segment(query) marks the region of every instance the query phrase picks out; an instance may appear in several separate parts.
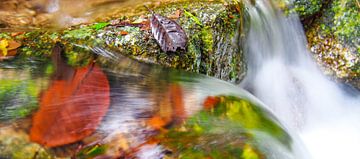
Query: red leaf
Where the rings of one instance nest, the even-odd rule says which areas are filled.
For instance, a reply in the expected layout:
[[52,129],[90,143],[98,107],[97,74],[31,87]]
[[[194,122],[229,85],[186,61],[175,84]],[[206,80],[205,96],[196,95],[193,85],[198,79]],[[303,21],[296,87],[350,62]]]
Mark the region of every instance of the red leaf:
[[204,108],[207,109],[211,109],[215,107],[220,101],[220,98],[218,97],[208,96],[205,100],[203,104]]
[[59,146],[76,142],[92,134],[100,123],[107,111],[110,103],[110,90],[107,77],[100,68],[93,63],[86,67],[75,69],[68,66],[59,58],[62,51],[64,51],[56,45],[53,51],[54,57],[53,59],[56,64],[57,70],[54,76],[54,80],[46,91],[42,95],[40,99],[40,107],[37,113],[34,115],[30,132],[30,139],[35,142],[39,143],[48,147],[52,147]]

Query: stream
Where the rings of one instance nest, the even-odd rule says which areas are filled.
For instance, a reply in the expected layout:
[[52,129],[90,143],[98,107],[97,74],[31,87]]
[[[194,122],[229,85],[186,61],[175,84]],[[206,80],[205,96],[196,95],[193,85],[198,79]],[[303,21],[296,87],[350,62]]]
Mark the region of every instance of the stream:
[[[245,3],[249,17],[247,22],[250,27],[245,44],[245,56],[247,60],[247,74],[240,84],[236,85],[215,78],[152,64],[142,63],[129,58],[114,50],[106,47],[56,43],[49,51],[52,55],[28,57],[20,55],[8,60],[0,61],[0,158],[18,159],[27,158],[96,158],[138,158],[142,159],[173,158],[233,158],[256,159],[331,159],[360,157],[357,150],[360,146],[360,92],[344,84],[336,83],[322,72],[307,49],[305,34],[297,14],[285,15],[275,7],[275,1],[258,0]],[[103,6],[131,6],[127,1],[107,2],[97,10],[90,7],[90,12],[80,11],[79,17],[64,17],[58,13],[69,14],[65,6],[59,6],[59,0],[48,1],[46,10],[57,15],[51,22],[62,27],[95,18],[89,15],[105,12]],[[66,50],[67,45],[72,45],[73,51],[81,55],[81,60],[70,64]]]
[[325,76],[323,74],[314,61],[306,47],[306,38],[302,26],[297,15],[291,15],[287,18],[279,11],[273,8],[270,1],[256,1],[256,7],[250,7],[249,12],[251,19],[251,24],[249,36],[247,40],[249,65],[249,71],[247,76],[241,85],[251,92],[262,101],[271,107],[276,115],[293,130],[297,131],[313,158],[317,159],[344,158],[355,158],[360,155],[356,152],[357,147],[360,147],[360,107],[360,95],[358,91],[349,87],[336,83]]

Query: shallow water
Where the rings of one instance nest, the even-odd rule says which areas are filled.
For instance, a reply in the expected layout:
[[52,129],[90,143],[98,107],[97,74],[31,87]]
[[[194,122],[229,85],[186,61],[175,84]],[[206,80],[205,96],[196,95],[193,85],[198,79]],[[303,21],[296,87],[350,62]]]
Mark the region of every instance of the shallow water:
[[97,156],[112,158],[116,157],[135,158],[161,158],[165,156],[180,157],[190,157],[211,156],[217,158],[240,157],[257,155],[275,159],[284,158],[301,158],[305,155],[296,136],[292,136],[285,129],[260,101],[244,90],[223,81],[208,77],[136,62],[111,51],[100,48],[92,48],[86,52],[91,52],[98,56],[91,56],[87,63],[76,67],[67,65],[62,44],[57,44],[53,50],[52,57],[18,57],[9,61],[2,62],[0,66],[0,80],[2,84],[0,94],[1,109],[0,116],[0,157],[11,158],[22,158],[27,155],[35,158],[64,157],[89,158]]
[[[250,32],[247,40],[248,48],[249,70],[246,78],[241,86],[253,93],[255,97],[239,87],[208,77],[136,62],[103,48],[95,48],[80,53],[88,55],[80,66],[71,66],[59,58],[41,57],[17,57],[13,60],[0,62],[0,158],[23,158],[28,155],[36,158],[61,157],[72,157],[85,158],[95,154],[104,157],[160,158],[166,156],[193,155],[199,152],[216,156],[220,152],[224,155],[243,155],[247,152],[257,152],[270,158],[311,158],[307,154],[308,150],[312,158],[354,158],[358,156],[357,151],[360,141],[360,107],[359,92],[342,87],[323,75],[306,49],[306,41],[300,21],[296,15],[285,16],[271,5],[269,1],[257,1],[255,5],[248,5]],[[47,3],[39,1],[41,14],[36,13],[35,17],[43,14],[48,20],[39,26],[63,27],[81,23],[88,23],[106,16],[122,14],[120,6],[125,8],[140,5],[160,5],[156,3],[139,1],[92,1],[92,3],[77,2],[67,8],[69,1],[52,0]],[[238,125],[233,123],[232,119],[217,118],[211,111],[207,110],[207,106],[217,105],[218,100],[240,103],[248,103],[239,106],[249,106],[254,109],[260,107],[265,113],[256,112],[252,117],[264,116],[267,118],[241,118]],[[267,119],[282,129],[282,139],[272,133],[278,129],[255,121]],[[11,29],[24,29],[19,22],[28,22],[15,19],[14,25],[9,25]],[[25,28],[32,29],[40,27],[30,21]],[[26,18],[32,14],[19,16],[11,12],[15,17]],[[248,136],[256,136],[254,140]],[[194,136],[191,131],[198,133]],[[303,140],[304,146],[298,139]],[[79,9],[78,4],[84,8]]]
[[140,8],[144,5],[151,6],[160,6],[162,3],[175,2],[170,0],[129,0],[98,0],[84,1],[62,0],[4,0],[0,2],[0,30],[8,30],[17,31],[24,30],[41,29],[45,28],[50,29],[60,29],[75,25],[93,23],[93,22],[106,21],[123,16],[127,16],[140,13],[147,10],[144,8]]

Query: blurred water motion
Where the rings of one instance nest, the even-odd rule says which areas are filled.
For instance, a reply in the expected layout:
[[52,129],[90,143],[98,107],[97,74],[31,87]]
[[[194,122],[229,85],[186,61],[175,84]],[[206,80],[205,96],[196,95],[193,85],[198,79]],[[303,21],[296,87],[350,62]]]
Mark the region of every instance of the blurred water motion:
[[17,30],[22,29],[49,28],[61,28],[84,23],[88,23],[96,21],[110,20],[104,18],[116,17],[120,17],[120,15],[133,14],[140,12],[133,9],[143,5],[159,5],[160,2],[166,2],[171,0],[163,0],[159,1],[151,0],[143,1],[145,0],[93,0],[89,1],[79,0],[73,1],[75,0],[2,0],[0,3],[0,29],[3,28],[13,29]]
[[[248,37],[246,41],[248,49],[247,55],[248,63],[248,72],[246,78],[242,83],[247,89],[251,90],[254,95],[271,107],[275,114],[284,123],[300,133],[305,144],[311,153],[311,157],[323,159],[352,158],[360,155],[356,152],[360,144],[360,92],[343,89],[343,87],[324,76],[322,71],[317,66],[308,50],[302,24],[297,16],[293,14],[285,15],[280,11],[271,5],[277,1],[256,1],[255,4],[248,4],[250,19],[250,28]],[[334,143],[343,146],[334,146]]]
[[52,80],[48,89],[42,93],[40,98],[39,109],[34,115],[30,132],[30,139],[49,147],[59,146],[75,142],[93,133],[106,113],[110,103],[109,97],[110,93],[109,84],[106,76],[98,66],[92,62],[81,68],[73,68],[67,65],[63,58],[63,50],[61,44],[56,44],[52,54],[55,67],[55,72],[52,76]]
[[[63,157],[84,158],[103,157],[114,158],[118,157],[133,158],[193,157],[205,157],[220,158],[252,156],[260,158],[301,158],[304,153],[296,139],[291,137],[272,115],[262,105],[259,101],[245,91],[228,83],[216,79],[152,65],[139,63],[102,48],[92,48],[93,55],[81,66],[74,67],[61,60],[65,55],[60,53],[63,48],[56,46],[53,52],[52,64],[50,58],[42,57],[41,63],[27,64],[40,71],[30,72],[27,77],[11,76],[9,80],[29,80],[39,76],[48,81],[48,87],[34,89],[32,93],[23,92],[23,96],[13,97],[19,99],[31,97],[35,102],[35,108],[21,115],[15,113],[12,117],[2,118],[7,115],[6,105],[1,105],[0,120],[0,157],[23,158],[25,154],[34,158]],[[18,57],[13,60],[6,62],[1,65],[0,71],[20,71],[19,61],[29,60]],[[0,101],[5,102],[9,100],[9,96],[2,96],[8,92],[0,92]],[[23,104],[11,109],[16,110],[20,109],[27,110],[27,105]],[[6,87],[17,87],[17,82]]]

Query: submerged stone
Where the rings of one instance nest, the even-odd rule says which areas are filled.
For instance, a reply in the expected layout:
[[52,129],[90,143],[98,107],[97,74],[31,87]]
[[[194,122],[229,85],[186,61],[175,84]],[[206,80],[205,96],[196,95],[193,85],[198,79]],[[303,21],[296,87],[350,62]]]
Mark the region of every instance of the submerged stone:
[[[291,155],[292,151],[291,145],[293,142],[291,138],[286,132],[271,115],[260,107],[247,100],[231,96],[217,96],[217,101],[212,103],[212,107],[197,113],[185,121],[183,125],[171,129],[167,132],[159,136],[160,144],[171,152],[168,156],[176,158],[237,158],[250,159],[273,158],[296,158]],[[276,143],[276,148],[268,147],[267,144],[271,145]],[[209,102],[205,105],[209,106]]]

